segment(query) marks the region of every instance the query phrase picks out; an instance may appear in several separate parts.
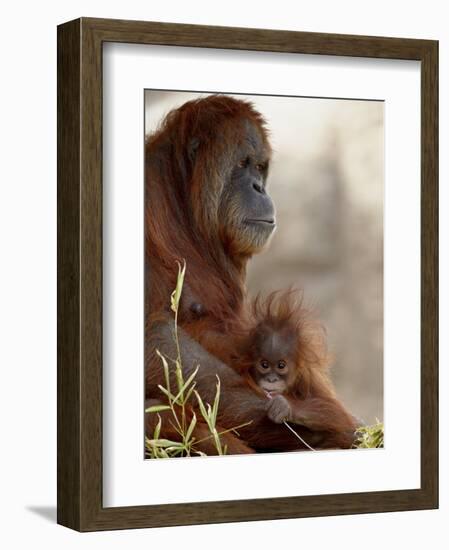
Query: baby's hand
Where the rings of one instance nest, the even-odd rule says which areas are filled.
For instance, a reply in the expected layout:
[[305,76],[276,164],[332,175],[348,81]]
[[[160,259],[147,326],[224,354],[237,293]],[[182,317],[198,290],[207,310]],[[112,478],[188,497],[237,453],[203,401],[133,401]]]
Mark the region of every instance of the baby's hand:
[[279,394],[272,397],[269,402],[267,409],[267,414],[269,419],[276,423],[281,423],[289,419],[291,415],[291,408],[289,403],[287,399],[283,396]]

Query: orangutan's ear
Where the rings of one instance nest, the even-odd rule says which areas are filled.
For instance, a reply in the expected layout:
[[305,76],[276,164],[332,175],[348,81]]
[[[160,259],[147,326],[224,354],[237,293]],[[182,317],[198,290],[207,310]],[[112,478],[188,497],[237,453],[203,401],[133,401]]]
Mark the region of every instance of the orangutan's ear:
[[189,144],[187,154],[188,152],[188,157],[191,163],[194,163],[197,151],[200,145],[200,139],[195,137],[191,139]]

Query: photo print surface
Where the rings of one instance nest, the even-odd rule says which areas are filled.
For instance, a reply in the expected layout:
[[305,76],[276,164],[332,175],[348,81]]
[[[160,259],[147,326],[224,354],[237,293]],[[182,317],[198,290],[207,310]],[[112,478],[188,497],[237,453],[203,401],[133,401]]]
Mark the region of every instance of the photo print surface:
[[380,101],[145,90],[145,455],[147,459],[259,453],[375,448],[383,446],[383,254],[384,140],[384,103]]

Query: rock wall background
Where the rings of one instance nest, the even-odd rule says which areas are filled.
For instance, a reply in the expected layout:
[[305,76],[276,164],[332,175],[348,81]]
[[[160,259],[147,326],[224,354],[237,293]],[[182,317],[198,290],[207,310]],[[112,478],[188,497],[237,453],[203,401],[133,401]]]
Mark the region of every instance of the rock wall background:
[[[251,96],[235,96],[251,100],[268,121],[274,152],[269,178],[269,188],[277,209],[278,228],[267,251],[252,259],[248,274],[248,288],[252,294],[260,290],[272,290],[293,285],[304,289],[306,301],[314,306],[327,331],[330,350],[334,356],[333,377],[339,395],[353,413],[370,423],[383,418],[383,255],[384,107],[382,102],[369,101]],[[145,97],[145,132],[152,132],[167,112],[188,100],[204,94],[148,91]]]

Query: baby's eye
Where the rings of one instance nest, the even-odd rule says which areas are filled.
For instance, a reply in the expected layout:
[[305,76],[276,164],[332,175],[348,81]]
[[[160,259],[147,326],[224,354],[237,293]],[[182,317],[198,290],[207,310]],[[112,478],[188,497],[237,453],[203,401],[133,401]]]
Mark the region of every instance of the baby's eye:
[[260,363],[260,364],[263,369],[267,369],[269,368],[269,364],[268,361],[264,360],[263,359]]
[[283,369],[287,366],[286,365],[285,361],[282,361],[282,360],[278,362],[278,368],[282,370]]

